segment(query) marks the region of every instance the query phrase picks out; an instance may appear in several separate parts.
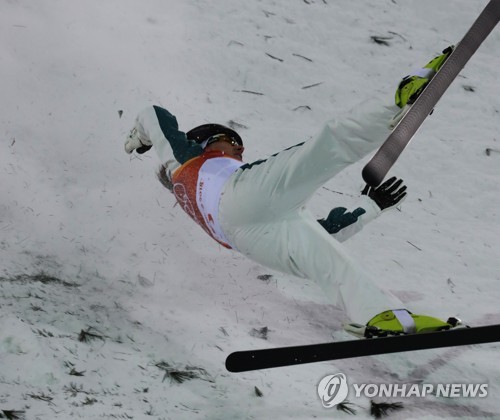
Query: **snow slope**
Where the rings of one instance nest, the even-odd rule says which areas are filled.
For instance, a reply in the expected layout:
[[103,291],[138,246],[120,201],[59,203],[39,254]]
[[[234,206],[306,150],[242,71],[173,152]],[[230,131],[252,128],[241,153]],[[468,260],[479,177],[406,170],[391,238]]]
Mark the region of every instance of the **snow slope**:
[[[348,418],[347,414],[322,408],[315,386],[326,374],[344,372],[352,383],[465,383],[489,383],[489,397],[482,399],[405,398],[404,410],[391,414],[390,418],[500,418],[500,365],[497,345],[365,358],[231,375],[223,368],[226,355],[239,349],[321,342],[348,338],[341,330],[343,315],[325,301],[314,281],[305,281],[273,272],[215,244],[174,205],[173,197],[155,180],[156,155],[127,156],[122,143],[137,114],[145,105],[160,104],[176,115],[182,130],[207,122],[236,123],[247,147],[244,157],[250,162],[312,137],[326,120],[339,116],[368,96],[385,95],[390,101],[400,78],[461,38],[487,1],[337,0],[185,0],[118,0],[74,2],[59,0],[4,0],[0,6],[1,151],[0,158],[0,410],[17,410],[28,419],[110,418],[161,419],[273,419]],[[344,245],[381,285],[389,288],[413,309],[444,318],[455,314],[473,325],[499,323],[500,167],[500,88],[498,84],[500,33],[498,27],[468,64],[390,173],[404,178],[410,193],[401,210],[386,214]],[[334,206],[352,206],[363,185],[360,173],[365,162],[358,162],[319,190],[309,206],[321,218]],[[201,377],[177,384],[164,375],[170,368],[183,370]],[[367,398],[350,398],[358,407],[356,418],[369,418]],[[265,327],[269,329],[267,341],[250,333]],[[372,36],[387,37],[388,46],[373,42]]]

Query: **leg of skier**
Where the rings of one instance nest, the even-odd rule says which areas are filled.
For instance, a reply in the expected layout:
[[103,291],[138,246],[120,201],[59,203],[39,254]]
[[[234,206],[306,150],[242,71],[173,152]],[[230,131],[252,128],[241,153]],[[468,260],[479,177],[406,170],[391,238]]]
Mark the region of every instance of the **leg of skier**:
[[325,295],[332,304],[345,312],[347,321],[359,323],[363,325],[374,316],[386,310],[406,307],[389,292],[376,285],[376,281],[346,252],[344,247],[323,229],[307,209],[302,208],[289,212],[274,222],[243,225],[236,229],[233,238],[240,252],[253,260],[273,269],[316,281],[322,289]]
[[282,215],[286,211],[300,207],[313,195],[316,190],[339,172],[376,149],[385,139],[390,132],[389,121],[400,110],[395,106],[384,106],[377,100],[370,100],[363,103],[341,120],[328,122],[314,138],[300,145],[292,147],[268,158],[267,160],[243,166],[229,181],[225,194],[231,194],[231,201],[222,196],[221,211],[224,211],[225,202],[231,202],[231,209],[251,219],[256,216],[260,221],[271,220]]

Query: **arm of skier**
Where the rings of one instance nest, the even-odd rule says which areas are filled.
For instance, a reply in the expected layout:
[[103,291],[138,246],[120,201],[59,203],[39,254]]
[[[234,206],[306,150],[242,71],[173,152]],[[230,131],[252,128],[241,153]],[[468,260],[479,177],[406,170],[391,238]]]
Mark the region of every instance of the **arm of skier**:
[[367,185],[363,190],[357,206],[352,212],[348,212],[346,208],[341,207],[332,209],[327,218],[318,220],[321,225],[340,242],[345,241],[355,234],[362,230],[365,225],[379,216],[382,212],[395,207],[403,201],[406,196],[406,187],[401,179],[398,180],[396,177],[392,177],[377,188],[372,188]]
[[[177,121],[175,116],[165,109],[158,106],[149,106],[142,111],[136,118],[136,123],[132,131],[136,130],[135,137],[140,139],[143,146],[153,146],[162,163],[175,160],[180,165],[195,157],[199,156],[203,151],[201,146],[192,140],[188,140],[185,133],[179,130]],[[127,139],[125,146],[126,152],[131,153],[134,149],[133,139],[131,139],[132,132]]]

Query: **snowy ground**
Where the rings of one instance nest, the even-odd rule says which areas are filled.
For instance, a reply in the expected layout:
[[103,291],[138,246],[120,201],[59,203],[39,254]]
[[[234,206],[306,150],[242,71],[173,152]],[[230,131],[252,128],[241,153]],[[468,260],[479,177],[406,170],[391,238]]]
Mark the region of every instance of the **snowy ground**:
[[[240,123],[250,162],[311,137],[324,121],[341,114],[370,95],[385,95],[389,101],[400,78],[461,38],[487,1],[369,0],[186,0],[118,0],[73,2],[60,0],[3,0],[0,5],[1,152],[0,157],[0,418],[11,410],[28,419],[110,418],[159,419],[277,419],[350,418],[348,414],[323,408],[316,394],[317,383],[327,374],[342,372],[356,383],[489,383],[489,396],[482,399],[405,398],[403,410],[390,415],[390,419],[500,418],[500,347],[495,345],[356,359],[231,375],[224,368],[224,359],[232,350],[311,343],[348,338],[340,329],[343,316],[324,300],[314,281],[304,281],[273,272],[217,245],[186,217],[155,179],[156,157],[152,154],[130,157],[123,152],[123,141],[138,111],[150,104],[161,104],[177,116],[182,130],[207,122]],[[499,323],[500,167],[500,88],[498,83],[500,28],[496,29],[462,72],[391,172],[405,179],[410,193],[401,210],[383,216],[345,245],[373,275],[374,281],[394,291],[410,308],[444,318],[455,314],[473,325]],[[361,161],[328,183],[309,204],[319,218],[333,207],[353,204],[362,186]],[[165,374],[176,368],[200,376],[178,385]],[[348,398],[357,405],[357,418],[369,418],[368,398]],[[269,329],[267,341],[249,334],[265,326]],[[373,42],[372,36],[387,37],[388,46]]]

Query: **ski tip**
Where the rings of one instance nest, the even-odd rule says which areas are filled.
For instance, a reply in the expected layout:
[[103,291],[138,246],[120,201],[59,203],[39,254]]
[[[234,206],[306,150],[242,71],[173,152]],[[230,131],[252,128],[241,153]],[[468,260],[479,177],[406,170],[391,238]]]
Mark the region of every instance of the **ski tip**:
[[385,173],[380,173],[384,171],[380,171],[372,160],[362,169],[362,176],[364,180],[369,186],[374,187],[378,187],[384,179]]
[[238,352],[236,352],[228,355],[225,362],[225,366],[227,371],[234,373],[242,372],[244,369],[242,370],[240,366],[236,361]]

